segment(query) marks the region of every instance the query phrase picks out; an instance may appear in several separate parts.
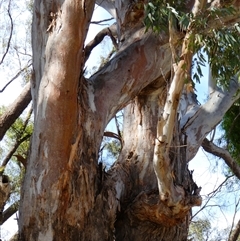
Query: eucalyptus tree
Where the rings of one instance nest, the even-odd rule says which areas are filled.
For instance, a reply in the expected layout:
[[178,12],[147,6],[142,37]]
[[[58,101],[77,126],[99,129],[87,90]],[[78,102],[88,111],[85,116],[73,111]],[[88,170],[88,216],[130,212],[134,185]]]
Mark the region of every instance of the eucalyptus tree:
[[[19,234],[21,240],[179,240],[186,240],[187,236],[191,210],[193,206],[201,205],[200,187],[193,181],[192,174],[188,169],[188,165],[202,144],[210,151],[214,148],[206,137],[222,119],[225,113],[239,97],[239,35],[240,5],[238,1],[212,1],[200,0],[181,2],[177,1],[107,0],[61,0],[48,1],[35,0],[33,8],[32,40],[33,58],[33,72],[31,87],[34,115],[34,127],[23,186],[20,207]],[[124,109],[123,134],[119,135],[122,145],[119,157],[107,172],[98,163],[99,150],[106,126],[119,110]],[[100,70],[88,78],[84,77],[84,65],[92,50],[107,34],[111,38],[117,52]],[[99,5],[109,12],[116,21],[114,25],[101,31],[90,43],[84,45],[95,3]],[[201,66],[205,61],[201,50],[207,53],[211,68],[209,86],[209,97],[205,104],[200,106],[197,101],[192,78],[198,81],[201,74]],[[194,53],[199,56],[198,60],[194,60]]]

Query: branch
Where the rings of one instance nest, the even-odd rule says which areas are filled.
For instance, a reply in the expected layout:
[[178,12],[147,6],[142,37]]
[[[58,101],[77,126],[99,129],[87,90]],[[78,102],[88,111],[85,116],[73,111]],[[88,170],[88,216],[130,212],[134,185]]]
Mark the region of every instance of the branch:
[[17,78],[21,75],[20,74],[32,65],[32,63],[29,64],[22,69],[8,82],[0,91],[1,94],[7,87],[9,85]]
[[236,176],[237,176],[240,181],[240,167],[238,163],[233,159],[228,151],[215,145],[212,141],[211,143],[207,138],[205,138],[202,143],[202,147],[203,147],[205,151],[221,158],[222,158],[235,175]]
[[[85,54],[85,58],[84,62],[86,62],[90,55],[92,50],[103,40],[105,36],[110,36],[112,40],[113,36],[116,36],[116,30],[117,32],[116,25],[117,24],[114,24],[109,27],[105,28],[99,32],[91,42],[86,45],[84,50]],[[114,41],[113,41],[114,45],[116,45]]]
[[233,232],[232,233],[231,237],[227,240],[229,241],[237,241],[238,238],[240,234],[240,220],[239,220]]
[[98,21],[91,21],[90,24],[102,24],[100,23],[105,22],[113,20],[115,18],[110,18],[106,19]]
[[[160,35],[159,38],[149,32],[145,33],[144,28],[137,31],[135,35],[139,37],[129,41],[129,46],[125,47],[123,52],[121,48],[114,57],[101,69],[92,76],[90,78],[88,82],[89,86],[89,91],[93,92],[95,97],[94,102],[99,114],[108,122],[113,118],[116,113],[127,105],[129,101],[133,99],[139,92],[156,79],[162,77],[162,85],[165,85],[166,76],[169,76],[170,68],[169,62],[171,62],[171,54],[168,42],[168,37],[164,34]],[[107,119],[104,115],[104,110],[107,110]]]
[[[20,145],[22,143],[31,137],[31,135],[29,134],[25,136],[19,140],[16,141],[16,142],[3,161],[1,165],[1,168],[6,166],[9,161]],[[21,159],[21,156],[19,155],[15,155],[19,162],[21,162],[26,169],[26,160]]]
[[7,109],[0,117],[0,139],[1,141],[6,132],[15,121],[21,114],[31,101],[31,90],[30,83],[27,83],[25,87],[22,92],[17,98]]
[[118,140],[122,143],[121,137],[118,135],[112,132],[108,131],[106,131],[105,133],[104,131],[104,136],[114,138]]
[[0,60],[0,65],[3,63],[4,59],[6,56],[10,47],[11,39],[12,39],[13,27],[13,21],[11,16],[10,11],[11,0],[10,0],[8,6],[8,10],[7,10],[9,18],[10,18],[11,27],[10,28],[10,33],[8,41],[6,50],[2,57],[1,62]]
[[13,214],[17,212],[19,207],[19,203],[17,202],[14,203],[3,212],[1,217],[0,224],[1,225],[10,218]]
[[[215,90],[211,95],[208,101],[203,105],[188,119],[183,119],[186,121],[181,123],[182,132],[186,135],[187,139],[187,144],[188,162],[195,156],[197,152],[199,147],[204,139],[221,120],[226,112],[232,105],[240,96],[240,92],[238,91],[240,87],[240,83],[238,83],[238,77],[236,76],[230,80],[229,87],[223,91],[221,90]],[[208,120],[206,123],[206,119]]]
[[198,214],[199,213],[206,208],[212,205],[207,205],[211,200],[213,198],[220,192],[220,190],[225,183],[226,183],[229,178],[233,177],[233,175],[229,176],[227,176],[223,182],[214,190],[207,195],[208,197],[208,198],[204,205],[202,206],[201,207],[191,218],[192,221]]
[[[11,149],[8,154],[3,161],[1,165],[1,170],[5,171],[4,170],[4,169],[7,164],[12,157],[13,155],[21,144],[22,143],[31,137],[31,134],[27,134],[24,136],[23,136],[27,126],[30,120],[33,111],[32,107],[29,111],[27,116],[22,126],[17,134],[17,137],[15,143]],[[24,167],[26,170],[26,158],[24,158],[20,155],[16,154],[18,155],[14,155],[17,159]]]

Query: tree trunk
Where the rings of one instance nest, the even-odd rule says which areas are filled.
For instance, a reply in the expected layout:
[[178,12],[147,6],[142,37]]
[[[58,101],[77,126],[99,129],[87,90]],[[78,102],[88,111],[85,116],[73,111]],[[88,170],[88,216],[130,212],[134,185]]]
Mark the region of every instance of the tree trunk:
[[[116,235],[116,240],[143,240],[172,240],[186,240],[189,222],[189,215],[188,210],[184,213],[179,214],[169,219],[168,213],[172,212],[169,207],[159,200],[159,196],[157,180],[153,167],[154,146],[156,135],[156,127],[160,113],[159,114],[158,98],[160,93],[164,95],[166,86],[164,80],[162,79],[157,82],[159,92],[148,93],[152,90],[148,88],[141,93],[124,111],[124,124],[123,135],[124,145],[119,159],[115,165],[124,170],[121,176],[124,183],[124,194],[121,199],[121,209],[118,211],[115,225]],[[186,166],[186,158],[183,152],[173,152],[176,148],[172,148],[172,172],[177,171],[176,176],[183,185],[183,175],[187,171]],[[174,129],[174,138],[179,139],[178,132]],[[189,174],[184,181],[192,182]],[[174,163],[179,165],[174,167]],[[162,95],[162,100],[165,98]],[[156,82],[154,87],[156,88]]]

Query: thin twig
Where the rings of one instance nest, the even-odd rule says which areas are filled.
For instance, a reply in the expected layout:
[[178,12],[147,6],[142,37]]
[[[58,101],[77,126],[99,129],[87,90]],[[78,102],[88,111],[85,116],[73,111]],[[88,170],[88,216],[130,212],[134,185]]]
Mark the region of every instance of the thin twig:
[[31,134],[27,134],[23,137],[22,137],[30,120],[33,110],[33,108],[32,107],[29,111],[27,116],[19,133],[17,133],[17,139],[11,150],[10,150],[8,154],[3,161],[1,167],[5,167],[16,151],[20,145],[22,143],[28,139],[30,138]]
[[100,24],[100,26],[102,22],[105,22],[113,20],[115,18],[108,18],[110,19],[106,19],[98,21],[91,21],[90,24]]
[[197,213],[199,213],[204,209],[212,205],[208,205],[208,204],[213,197],[215,197],[218,192],[220,192],[221,187],[226,183],[228,179],[234,176],[235,175],[231,175],[231,176],[226,177],[224,181],[214,190],[208,194],[207,193],[208,199],[204,205],[191,217],[191,220],[199,214]]
[[0,60],[0,65],[2,64],[9,50],[12,37],[13,29],[13,22],[10,12],[11,0],[10,0],[8,6],[8,10],[7,10],[9,18],[10,18],[10,22],[11,26],[10,29],[10,33],[8,41],[6,50],[2,57],[1,62]]
[[22,72],[23,72],[33,64],[31,63],[29,64],[22,69],[8,82],[0,91],[1,94],[8,86],[9,85],[16,79],[19,77]]

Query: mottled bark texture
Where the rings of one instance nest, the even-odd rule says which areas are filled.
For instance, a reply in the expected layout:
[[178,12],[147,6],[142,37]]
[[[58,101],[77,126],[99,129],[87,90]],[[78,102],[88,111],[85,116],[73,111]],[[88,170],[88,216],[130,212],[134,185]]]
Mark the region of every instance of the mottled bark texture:
[[[204,114],[211,113],[212,105],[207,110],[207,105],[202,107],[196,104],[195,94],[184,90],[182,84],[178,96],[181,107],[182,118],[177,114],[170,126],[172,139],[168,146],[168,162],[163,161],[161,172],[163,176],[156,176],[153,167],[154,148],[157,140],[157,123],[162,117],[169,87],[171,83],[172,52],[169,46],[169,37],[167,33],[154,34],[150,31],[146,33],[142,21],[144,16],[143,9],[143,1],[102,0],[98,2],[116,18],[119,49],[115,57],[93,76],[86,80],[82,75],[85,59],[83,46],[95,1],[75,0],[54,0],[50,2],[45,0],[35,0],[33,12],[33,65],[35,78],[32,84],[34,115],[34,129],[22,192],[20,208],[20,239],[24,241],[60,241],[139,240],[164,240],[175,241],[186,240],[190,208],[201,203],[198,186],[193,182],[191,174],[186,165],[194,156],[202,141],[223,115],[224,111],[214,113],[215,118],[203,118]],[[117,112],[124,107],[123,147],[119,158],[107,173],[98,164],[98,153],[106,125]],[[226,98],[223,92],[212,96],[208,103],[224,104],[224,108],[231,106],[235,92],[231,90]],[[170,180],[172,184],[168,197],[162,200],[161,186]],[[181,199],[169,203],[172,193],[178,189],[182,194]]]

